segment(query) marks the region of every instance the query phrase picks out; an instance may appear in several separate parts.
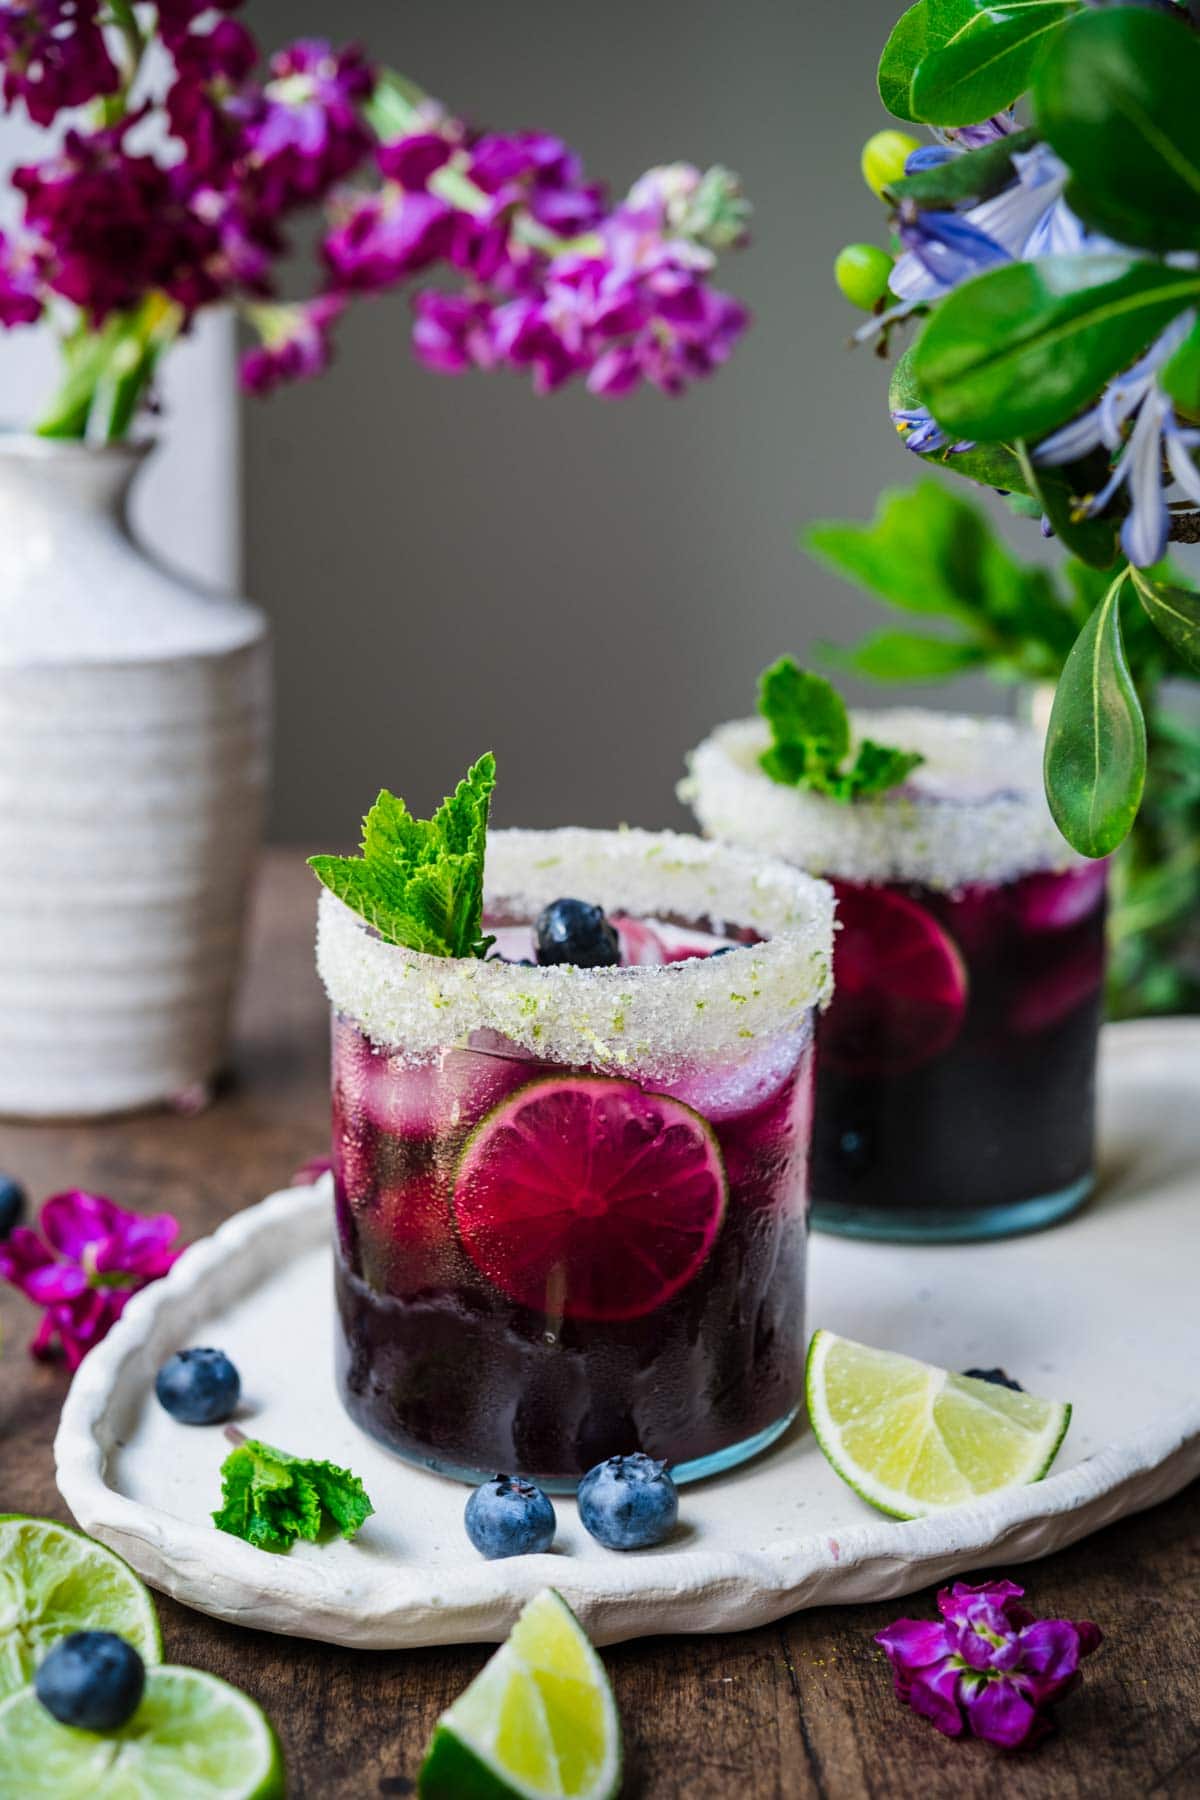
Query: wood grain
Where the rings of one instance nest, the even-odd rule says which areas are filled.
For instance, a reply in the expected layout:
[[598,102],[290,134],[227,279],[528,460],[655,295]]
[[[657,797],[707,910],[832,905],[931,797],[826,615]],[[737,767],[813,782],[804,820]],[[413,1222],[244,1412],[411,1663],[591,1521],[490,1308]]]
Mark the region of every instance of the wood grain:
[[[992,1800],[1077,1800],[1132,1796],[1177,1800],[1200,1796],[1200,1488],[1199,1484],[1162,1506],[1017,1574],[1042,1613],[1095,1618],[1107,1635],[1079,1693],[1063,1707],[1061,1733],[1028,1756],[1006,1759],[978,1744],[951,1744],[897,1706],[873,1632],[898,1613],[931,1614],[933,1591],[893,1604],[803,1612],[778,1625],[739,1635],[647,1640],[606,1650],[627,1736],[627,1800]],[[275,852],[264,863],[233,1076],[215,1105],[196,1119],[153,1115],[92,1126],[0,1126],[0,1161],[38,1196],[78,1184],[127,1203],[177,1212],[190,1238],[285,1182],[327,1142],[326,1014],[312,968],[313,890],[299,855]],[[248,1689],[272,1715],[284,1743],[294,1800],[358,1800],[409,1793],[435,1718],[483,1663],[483,1648],[367,1654],[219,1625],[164,1598],[160,1605],[168,1658],[208,1668]],[[34,1315],[7,1290],[0,1295],[5,1347],[0,1365],[0,1509],[66,1516],[53,1483],[51,1442],[67,1378],[60,1369],[28,1363],[22,1348]]]

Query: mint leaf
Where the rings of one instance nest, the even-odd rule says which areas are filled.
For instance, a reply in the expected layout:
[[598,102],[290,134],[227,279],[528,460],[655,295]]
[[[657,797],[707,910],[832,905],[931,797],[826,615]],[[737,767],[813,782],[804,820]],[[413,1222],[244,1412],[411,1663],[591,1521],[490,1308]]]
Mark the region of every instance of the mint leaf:
[[383,789],[364,821],[361,857],[315,856],[308,861],[322,882],[352,909],[360,914],[384,940],[429,955],[460,958],[485,955],[493,939],[482,937],[483,876],[490,802],[495,783],[495,759],[490,753],[481,757],[429,821],[414,818],[401,798]]
[[909,773],[924,760],[921,755],[862,740],[848,769],[841,767],[851,748],[850,720],[844,702],[827,679],[800,668],[792,659],[784,656],[760,677],[759,710],[770,726],[774,743],[760,755],[760,766],[776,783],[807,788],[843,802],[885,791],[904,781]]
[[233,1449],[222,1465],[222,1505],[212,1516],[216,1527],[267,1551],[286,1551],[297,1538],[315,1542],[327,1525],[337,1529],[344,1538],[351,1539],[374,1510],[360,1479],[349,1471],[326,1461],[297,1458],[257,1440],[247,1439]]
[[778,744],[812,744],[815,756],[818,745],[825,754],[815,760],[837,763],[847,753],[850,743],[850,728],[846,707],[830,682],[822,676],[803,670],[789,657],[783,657],[761,674],[759,690],[759,710],[771,725],[773,736]]
[[849,799],[883,792],[901,784],[924,759],[918,752],[907,752],[895,747],[881,745],[867,738],[859,744],[854,765],[841,779],[849,785]]

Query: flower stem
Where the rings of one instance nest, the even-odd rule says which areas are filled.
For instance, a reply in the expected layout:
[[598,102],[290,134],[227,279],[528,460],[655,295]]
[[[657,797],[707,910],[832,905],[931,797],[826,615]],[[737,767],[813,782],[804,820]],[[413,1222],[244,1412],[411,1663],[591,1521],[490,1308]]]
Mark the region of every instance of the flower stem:
[[111,443],[125,438],[155,374],[162,353],[178,334],[184,320],[178,306],[163,294],[151,294],[132,312],[112,315],[99,329],[82,325],[63,342],[64,374],[49,406],[33,427],[37,436]]

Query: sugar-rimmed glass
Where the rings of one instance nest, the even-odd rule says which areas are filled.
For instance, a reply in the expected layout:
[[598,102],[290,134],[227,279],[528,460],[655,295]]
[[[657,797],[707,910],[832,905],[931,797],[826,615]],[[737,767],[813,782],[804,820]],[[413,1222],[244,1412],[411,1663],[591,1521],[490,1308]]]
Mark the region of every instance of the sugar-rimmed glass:
[[770,738],[761,720],[736,721],[720,728],[693,753],[682,792],[711,836],[778,855],[829,878],[839,898],[835,998],[819,1027],[812,1183],[814,1225],[843,1234],[904,1239],[967,1239],[1004,1235],[1048,1224],[1076,1210],[1093,1187],[1095,1066],[1103,987],[1106,865],[1076,857],[1054,825],[1042,791],[1042,746],[1036,732],[1007,721],[901,708],[854,714],[854,735],[917,751],[926,759],[901,788],[847,805],[770,780],[757,760]]
[[[384,943],[327,891],[321,897],[317,961],[334,1009],[333,1094],[339,1387],[352,1418],[403,1456],[468,1479],[509,1468],[567,1488],[602,1457],[637,1449],[671,1461],[679,1481],[729,1468],[779,1436],[796,1412],[803,1388],[805,1252],[814,1011],[830,990],[831,890],[783,864],[674,833],[560,831],[489,834],[484,918],[508,961],[436,959]],[[627,967],[522,967],[538,911],[564,893],[590,900],[619,922]]]

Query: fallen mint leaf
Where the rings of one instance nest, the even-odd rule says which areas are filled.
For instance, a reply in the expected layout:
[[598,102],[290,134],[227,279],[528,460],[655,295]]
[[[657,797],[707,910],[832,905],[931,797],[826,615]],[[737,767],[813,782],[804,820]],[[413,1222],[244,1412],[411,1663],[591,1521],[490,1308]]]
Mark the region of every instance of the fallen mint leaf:
[[313,1542],[330,1525],[350,1540],[374,1510],[359,1477],[327,1461],[299,1458],[255,1439],[239,1440],[222,1465],[222,1505],[212,1516],[217,1528],[267,1551],[286,1551],[297,1538]]

